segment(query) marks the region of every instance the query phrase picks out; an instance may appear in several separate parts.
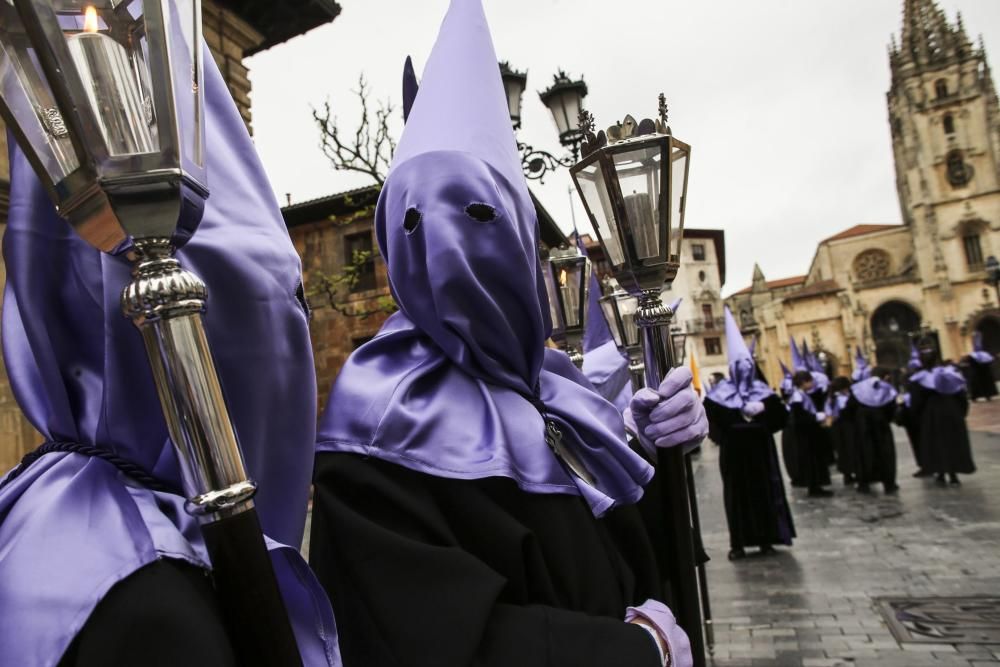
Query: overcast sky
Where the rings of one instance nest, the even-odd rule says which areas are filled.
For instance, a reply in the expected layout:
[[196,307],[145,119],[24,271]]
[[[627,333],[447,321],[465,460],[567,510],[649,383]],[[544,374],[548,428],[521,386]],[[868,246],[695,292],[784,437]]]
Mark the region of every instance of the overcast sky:
[[[602,128],[629,113],[639,118],[654,115],[660,90],[669,98],[673,133],[693,146],[687,225],[725,229],[728,263],[726,294],[748,285],[755,260],[770,280],[806,272],[817,241],[858,223],[899,223],[885,95],[889,85],[887,47],[891,34],[901,31],[901,0],[617,0],[484,0],[499,58],[529,72],[520,138],[539,148],[560,152],[554,123],[535,93],[547,87],[558,67],[585,78],[591,92],[585,102]],[[399,104],[402,62],[410,53],[420,74],[448,4],[447,0],[340,0],[344,12],[332,23],[249,59],[253,91],[253,122],[256,142],[280,202],[290,192],[294,203],[368,184],[363,177],[333,170],[321,152],[309,111],[329,98],[344,128],[354,128],[359,109],[351,91],[363,70],[376,96]],[[939,0],[951,21],[960,10],[973,41],[982,33],[993,65],[1000,63],[1000,0]],[[568,171],[562,170],[535,188],[545,206],[566,230],[571,227]],[[583,221],[582,206],[575,203],[577,219]]]

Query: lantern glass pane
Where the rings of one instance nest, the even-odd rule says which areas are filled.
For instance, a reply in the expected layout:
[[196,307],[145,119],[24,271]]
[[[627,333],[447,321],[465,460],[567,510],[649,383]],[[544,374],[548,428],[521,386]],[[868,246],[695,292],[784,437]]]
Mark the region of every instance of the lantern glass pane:
[[549,312],[553,330],[552,337],[561,337],[565,328],[559,311],[555,285],[552,275],[552,268],[549,261],[542,261],[543,280],[547,296]]
[[595,161],[573,173],[588,211],[604,250],[612,266],[621,266],[624,262],[624,256],[620,240],[618,226],[605,178],[599,161]]
[[584,288],[586,277],[584,270],[587,264],[585,260],[573,260],[567,261],[552,261],[552,268],[560,306],[567,331],[583,328],[583,310],[585,306],[585,293]]
[[689,153],[686,149],[682,149],[675,146],[672,152],[672,161],[670,189],[671,205],[670,223],[675,228],[671,230],[671,261],[678,263],[681,251],[681,245],[683,237],[684,211],[686,204],[687,173],[689,160]]
[[120,1],[112,0],[90,0],[83,2],[72,0],[53,0],[51,4],[55,10],[66,41],[70,57],[83,85],[83,93],[92,110],[109,155],[120,156],[153,153],[160,151],[159,132],[148,62],[143,0]]
[[614,154],[614,162],[636,251],[639,260],[655,260],[659,258],[666,259],[663,255],[662,245],[664,228],[661,223],[660,194],[661,172],[662,163],[660,146],[656,144]]
[[509,113],[512,120],[516,122],[520,119],[522,98],[525,87],[525,81],[519,77],[515,76],[505,76],[503,80],[506,94]]
[[56,184],[80,166],[61,112],[43,74],[34,50],[30,45],[16,8],[9,3],[0,1],[0,93],[10,121],[14,122],[23,134],[35,159],[42,167],[52,184]]
[[636,315],[638,308],[638,298],[624,292],[618,292],[614,295],[618,302],[619,313],[622,320],[623,333],[626,347],[632,347],[640,345],[639,334],[639,330],[636,320]]
[[619,321],[616,314],[614,297],[608,296],[600,298],[600,304],[603,315],[607,323],[612,336],[617,347],[623,347],[623,339]]
[[204,104],[203,57],[200,2],[193,0],[161,0],[169,8],[167,12],[167,43],[171,54],[172,80],[174,88],[174,101],[177,111],[177,125],[180,131],[181,151],[183,158],[200,167],[204,166],[203,126]]

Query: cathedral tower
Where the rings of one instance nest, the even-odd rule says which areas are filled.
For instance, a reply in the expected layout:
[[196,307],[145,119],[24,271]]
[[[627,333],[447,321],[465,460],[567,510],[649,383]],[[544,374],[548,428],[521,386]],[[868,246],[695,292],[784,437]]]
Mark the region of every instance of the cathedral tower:
[[904,0],[902,33],[898,44],[894,36],[889,53],[892,77],[887,97],[899,199],[904,223],[912,229],[914,256],[928,306],[937,302],[945,312],[943,323],[925,315],[925,320],[935,325],[951,324],[961,316],[961,308],[947,306],[957,284],[981,282],[983,262],[990,255],[1000,255],[1000,109],[981,37],[978,46],[968,38],[960,13],[952,24],[934,0]]

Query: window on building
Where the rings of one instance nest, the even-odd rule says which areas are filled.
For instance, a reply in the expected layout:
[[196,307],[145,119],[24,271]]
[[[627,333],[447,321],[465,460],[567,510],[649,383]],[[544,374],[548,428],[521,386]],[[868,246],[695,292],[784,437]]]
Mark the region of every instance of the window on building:
[[888,278],[891,274],[891,260],[888,253],[880,249],[870,249],[859,254],[855,259],[853,265],[855,278],[860,282],[868,282]]
[[704,338],[705,352],[706,356],[717,356],[722,354],[722,350],[720,338],[716,337]]
[[949,93],[947,81],[943,79],[939,79],[935,84],[936,97],[940,99],[947,97]]
[[706,257],[705,248],[704,244],[692,244],[691,248],[692,252],[693,259],[697,261],[704,261]]
[[954,118],[952,114],[946,114],[943,119],[943,125],[944,131],[946,135],[951,135],[955,133],[955,125]]
[[968,234],[963,237],[963,242],[966,259],[969,270],[976,271],[982,269],[984,264],[979,234]]
[[971,180],[974,172],[972,166],[964,160],[963,152],[956,150],[951,152],[947,156],[947,177],[950,183],[955,188],[965,187]]
[[707,276],[706,271],[702,270],[698,272],[698,277],[700,282],[704,283],[706,280]]
[[353,267],[356,272],[354,281],[350,288],[351,293],[361,292],[376,289],[375,260],[373,250],[373,243],[371,230],[360,233],[344,236],[345,262],[345,267]]
[[713,309],[711,304],[702,304],[701,308],[702,310],[703,323],[706,330],[715,330],[715,325],[713,313]]

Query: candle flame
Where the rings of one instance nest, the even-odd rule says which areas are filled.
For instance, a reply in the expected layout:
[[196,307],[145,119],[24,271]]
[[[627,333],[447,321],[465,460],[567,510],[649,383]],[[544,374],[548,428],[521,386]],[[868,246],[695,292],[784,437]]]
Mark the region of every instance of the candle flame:
[[565,287],[567,284],[567,271],[564,269],[562,269],[559,278],[560,286]]
[[86,6],[84,14],[84,18],[83,31],[87,33],[97,33],[99,28],[97,11],[94,6]]

